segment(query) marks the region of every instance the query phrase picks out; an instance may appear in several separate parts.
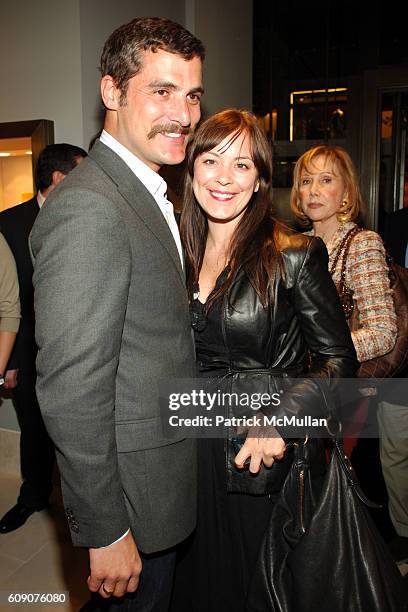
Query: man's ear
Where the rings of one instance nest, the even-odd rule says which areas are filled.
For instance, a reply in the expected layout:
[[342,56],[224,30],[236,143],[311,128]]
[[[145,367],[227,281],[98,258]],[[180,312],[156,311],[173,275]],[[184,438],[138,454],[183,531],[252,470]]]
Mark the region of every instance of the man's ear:
[[111,110],[118,110],[120,105],[121,91],[117,87],[113,79],[110,75],[106,75],[102,77],[100,86],[101,90],[101,95],[103,103],[106,109]]
[[61,171],[55,170],[52,174],[52,186],[55,187],[66,177],[66,174],[62,173]]

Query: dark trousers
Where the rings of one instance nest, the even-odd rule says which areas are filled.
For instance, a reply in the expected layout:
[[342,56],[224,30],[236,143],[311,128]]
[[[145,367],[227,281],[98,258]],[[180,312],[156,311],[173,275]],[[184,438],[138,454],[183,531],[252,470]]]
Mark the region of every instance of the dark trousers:
[[168,612],[173,582],[176,553],[175,547],[162,552],[149,555],[145,555],[141,552],[142,564],[142,571],[138,588],[136,592],[127,594],[125,597],[119,599],[114,597],[106,600],[97,595],[93,596],[92,601],[83,608],[84,611],[100,612],[104,611],[115,612]]
[[46,430],[41,414],[35,391],[36,378],[35,374],[25,374],[19,371],[17,387],[13,391],[13,400],[21,432],[20,448],[21,471],[23,480],[18,501],[31,508],[38,510],[46,506],[52,489],[52,476],[55,459],[54,446]]

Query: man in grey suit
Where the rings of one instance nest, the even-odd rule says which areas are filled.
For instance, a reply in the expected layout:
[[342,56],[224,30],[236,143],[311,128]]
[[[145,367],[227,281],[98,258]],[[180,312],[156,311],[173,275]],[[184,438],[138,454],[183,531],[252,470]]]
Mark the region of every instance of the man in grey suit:
[[90,560],[89,589],[103,597],[123,597],[121,610],[167,610],[175,558],[174,547],[194,530],[196,507],[195,441],[175,437],[170,440],[162,435],[159,410],[159,384],[175,378],[193,376],[194,360],[180,240],[171,204],[166,199],[166,183],[157,173],[162,164],[178,164],[184,159],[186,144],[200,117],[204,48],[201,42],[177,23],[157,18],[138,18],[116,30],[106,42],[101,59],[101,95],[106,111],[104,130],[84,162],[53,192],[37,219],[30,237],[34,266],[38,383],[38,398],[46,426],[56,446],[66,514],[74,545],[89,547]]

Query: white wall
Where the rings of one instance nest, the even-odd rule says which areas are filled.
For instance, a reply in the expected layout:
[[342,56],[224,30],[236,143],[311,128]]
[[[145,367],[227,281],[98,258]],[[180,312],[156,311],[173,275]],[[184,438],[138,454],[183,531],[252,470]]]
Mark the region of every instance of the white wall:
[[99,94],[99,84],[100,74],[98,69],[101,52],[105,41],[115,28],[139,16],[156,16],[168,18],[184,24],[184,0],[122,0],[118,3],[111,0],[80,0],[82,87],[84,142],[85,148],[88,148],[89,142],[102,127],[103,117],[103,110]]
[[24,0],[1,0],[0,25],[0,80],[2,84],[0,100],[0,122],[5,122],[44,118],[55,122],[55,142],[68,142],[88,148],[89,140],[100,130],[103,113],[99,98],[99,60],[105,38],[118,26],[137,16],[152,15],[167,17],[184,24],[204,42],[207,48],[204,111],[209,114],[227,106],[252,107],[252,0],[138,0],[38,0],[31,2]]
[[169,18],[183,24],[204,42],[207,49],[204,78],[206,91],[203,104],[203,111],[206,116],[228,106],[252,109],[252,0],[137,0],[124,0],[115,3],[110,0],[80,0],[83,123],[84,129],[84,145],[86,149],[90,140],[102,128],[103,110],[99,96],[99,60],[104,42],[114,28],[138,16],[157,16]]
[[55,142],[65,141],[74,144],[82,145],[83,137],[82,112],[79,0],[36,0],[32,2],[25,0],[2,0],[0,15],[0,79],[1,86],[0,105],[0,122],[7,122],[34,119],[48,119],[55,122]]
[[205,65],[205,93],[203,107],[206,114],[212,114],[226,107],[234,107],[252,109],[252,10],[253,4],[252,0],[185,0],[190,5],[186,16],[190,23],[195,23],[194,32],[204,43],[207,49],[207,55]]

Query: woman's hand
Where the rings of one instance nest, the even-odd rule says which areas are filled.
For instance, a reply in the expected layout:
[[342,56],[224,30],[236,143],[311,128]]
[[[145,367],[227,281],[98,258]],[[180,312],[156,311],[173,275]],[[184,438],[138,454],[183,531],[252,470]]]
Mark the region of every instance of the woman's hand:
[[267,467],[271,467],[275,461],[283,458],[285,453],[286,445],[283,439],[273,427],[262,428],[260,427],[254,427],[249,429],[247,437],[245,442],[239,453],[235,456],[235,463],[238,468],[242,469],[246,461],[250,458],[249,471],[255,474],[259,472],[262,463]]

